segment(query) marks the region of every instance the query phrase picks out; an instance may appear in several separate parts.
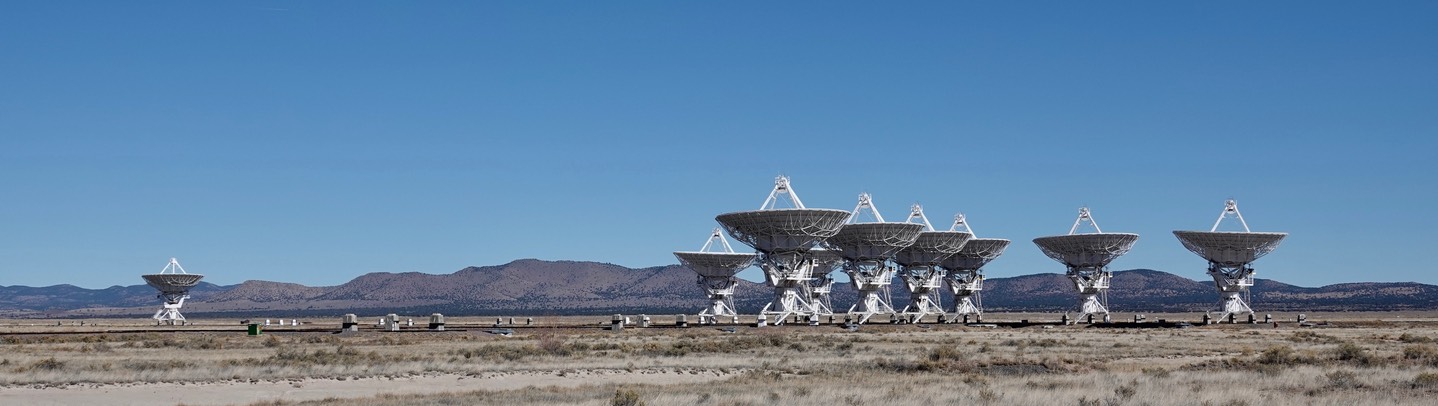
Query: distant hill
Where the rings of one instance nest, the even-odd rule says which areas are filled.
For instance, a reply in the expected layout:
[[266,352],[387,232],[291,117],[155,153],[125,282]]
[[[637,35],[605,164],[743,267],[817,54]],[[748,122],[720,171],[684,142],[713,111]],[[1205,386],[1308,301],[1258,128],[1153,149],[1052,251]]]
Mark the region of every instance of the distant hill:
[[[378,314],[393,312],[408,314],[444,313],[448,315],[539,315],[633,313],[667,314],[692,313],[706,304],[693,272],[677,265],[633,269],[606,263],[525,259],[502,265],[465,268],[451,274],[397,273],[369,273],[337,286],[313,287],[290,283],[253,280],[225,287],[202,282],[185,306],[186,314],[201,316],[336,315],[345,313]],[[1262,311],[1307,310],[1407,310],[1438,309],[1438,286],[1415,283],[1346,283],[1309,289],[1260,278],[1253,289],[1254,306]],[[143,284],[90,290],[69,285],[41,287],[0,286],[0,317],[93,317],[148,316],[159,306],[153,289]],[[1137,269],[1115,272],[1109,299],[1113,311],[1206,311],[1216,306],[1217,296],[1211,282],[1200,282],[1157,270]],[[983,303],[988,310],[1058,312],[1072,309],[1077,299],[1069,279],[1057,273],[986,279]],[[769,301],[773,290],[765,285],[742,280],[736,290],[736,305],[742,313],[756,313]],[[834,288],[833,301],[837,311],[846,311],[858,296],[847,283]],[[907,304],[908,293],[897,279],[892,290],[896,308]]]

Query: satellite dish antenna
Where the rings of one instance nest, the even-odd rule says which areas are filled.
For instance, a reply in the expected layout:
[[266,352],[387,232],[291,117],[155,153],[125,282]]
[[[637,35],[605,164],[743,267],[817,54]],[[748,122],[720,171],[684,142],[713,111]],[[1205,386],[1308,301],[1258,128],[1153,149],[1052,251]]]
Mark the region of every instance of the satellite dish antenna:
[[[1279,232],[1252,232],[1239,211],[1235,200],[1230,199],[1225,202],[1225,207],[1210,231],[1174,231],[1175,235],[1186,248],[1209,261],[1208,273],[1214,280],[1221,297],[1220,310],[1222,314],[1217,320],[1227,319],[1231,322],[1236,322],[1236,315],[1247,314],[1251,323],[1255,312],[1250,307],[1250,289],[1254,284],[1254,275],[1256,271],[1250,264],[1276,249],[1287,234]],[[1243,232],[1222,232],[1218,230],[1223,221],[1235,218],[1242,228]]]
[[706,291],[711,304],[699,313],[699,324],[717,324],[720,317],[738,317],[733,302],[733,294],[737,281],[735,276],[739,271],[752,265],[757,255],[753,253],[735,253],[720,229],[716,227],[699,251],[681,251],[673,253],[681,263],[698,274],[697,284]]
[[199,274],[189,274],[182,268],[176,258],[171,258],[169,262],[159,273],[142,275],[143,279],[151,286],[160,291],[156,298],[161,298],[165,301],[162,307],[153,317],[159,324],[169,323],[169,325],[184,324],[186,320],[179,311],[185,300],[189,298],[188,291],[198,285],[203,276]]
[[939,265],[946,259],[959,252],[972,237],[971,233],[951,230],[945,231],[936,231],[924,214],[922,206],[916,203],[911,208],[910,214],[906,222],[924,226],[913,244],[898,251],[894,260],[900,267],[900,278],[910,293],[910,302],[900,313],[911,323],[919,322],[928,315],[937,315],[940,322],[943,322],[945,311],[942,306],[941,291],[945,272]]
[[[1049,257],[1064,264],[1067,268],[1066,274],[1073,282],[1081,297],[1079,315],[1075,320],[1087,318],[1090,323],[1094,314],[1103,314],[1105,321],[1109,321],[1109,314],[1107,296],[1112,274],[1107,268],[1109,263],[1128,252],[1139,237],[1137,234],[1123,233],[1103,233],[1094,220],[1088,208],[1083,207],[1068,235],[1054,236],[1036,238],[1032,241]],[[1090,224],[1095,232],[1084,234],[1077,233],[1082,224]]]
[[[982,307],[981,294],[983,283],[982,267],[1001,255],[1010,243],[1008,239],[984,238],[970,238],[957,253],[946,258],[940,265],[944,271],[944,277],[954,297],[951,313],[956,321],[962,318],[966,324],[971,314],[977,322],[982,322]],[[955,216],[954,224],[950,227],[950,231],[961,231],[973,234],[964,214],[960,213]]]
[[[849,222],[841,227],[838,232],[827,239],[827,244],[838,251],[845,261],[844,268],[859,295],[859,301],[849,309],[849,315],[857,317],[860,324],[866,323],[874,314],[896,314],[891,304],[890,287],[896,268],[889,263],[898,251],[915,243],[924,227],[920,224],[884,222],[868,194],[864,193],[859,195],[859,202],[849,217]],[[855,222],[865,209],[877,220],[873,222]]]
[[[849,216],[849,212],[833,209],[810,209],[805,207],[790,185],[788,177],[780,176],[775,179],[774,187],[759,210],[724,213],[715,218],[731,236],[759,251],[758,265],[765,273],[767,284],[774,287],[775,297],[760,313],[780,325],[790,316],[806,316],[817,322],[816,307],[809,301],[812,296],[811,288],[816,264],[810,250],[837,232]],[[787,199],[794,208],[779,208],[779,202]]]

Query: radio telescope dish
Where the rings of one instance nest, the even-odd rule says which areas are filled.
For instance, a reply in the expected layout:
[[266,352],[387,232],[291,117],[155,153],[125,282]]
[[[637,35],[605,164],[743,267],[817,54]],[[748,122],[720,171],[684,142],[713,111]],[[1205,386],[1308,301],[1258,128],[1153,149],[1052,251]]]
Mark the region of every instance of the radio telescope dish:
[[188,291],[198,285],[200,281],[204,276],[200,274],[189,274],[181,267],[176,258],[171,258],[170,262],[158,273],[142,275],[143,279],[151,286],[160,291],[156,298],[162,298],[165,302],[152,318],[156,320],[157,324],[166,323],[174,326],[177,322],[183,324],[187,321],[179,311],[185,300],[189,298]]
[[[953,305],[952,309],[953,321],[961,320],[968,325],[970,315],[974,315],[975,321],[984,321],[984,298],[981,293],[984,289],[984,266],[1005,253],[1003,249],[1008,248],[1008,239],[986,238],[972,238],[963,244],[963,248],[939,263],[939,268],[943,270],[943,277],[949,286],[949,291],[953,292]],[[962,230],[974,236],[974,230],[969,227],[968,219],[961,212],[953,217],[953,226],[949,226],[949,230]]]
[[802,209],[779,209],[737,212],[718,215],[716,219],[735,239],[760,251],[769,252],[801,251],[810,249],[816,244],[835,234],[847,219],[848,213],[841,210],[827,209]]
[[[971,314],[978,321],[982,321],[982,307],[981,294],[983,283],[982,267],[1001,255],[1009,244],[1010,240],[991,238],[970,238],[958,252],[944,259],[940,264],[940,268],[944,270],[944,277],[954,297],[952,312],[955,322],[962,318],[966,324]],[[973,235],[965,216],[961,213],[956,215],[950,231],[963,231]]]
[[[813,278],[813,256],[808,252],[829,237],[837,233],[850,213],[840,210],[806,208],[793,190],[787,177],[776,177],[774,188],[759,210],[727,213],[716,216],[716,220],[736,239],[760,252],[759,266],[764,270],[767,283],[775,288],[775,299],[761,311],[761,315],[773,318],[775,324],[782,324],[789,316],[811,316],[811,322],[817,322],[814,306],[808,302],[810,282]],[[787,199],[793,208],[780,208],[779,203]]]
[[[1089,316],[1090,322],[1093,314],[1103,314],[1106,320],[1110,317],[1107,305],[1107,292],[1112,275],[1106,268],[1111,262],[1129,251],[1138,238],[1138,234],[1118,233],[1103,233],[1094,220],[1088,208],[1080,208],[1080,213],[1068,235],[1035,238],[1033,241],[1047,256],[1066,265],[1068,269],[1066,274],[1074,283],[1081,296],[1080,313],[1076,320]],[[1096,233],[1086,234],[1075,234],[1083,223],[1091,224]]]
[[757,255],[752,253],[733,253],[697,252],[675,252],[674,254],[682,264],[704,277],[730,277],[752,264]]
[[895,262],[901,265],[915,266],[922,265],[936,265],[945,259],[959,252],[964,245],[971,239],[972,235],[967,233],[946,231],[922,231],[918,235],[913,244],[898,251],[894,256]]
[[960,252],[967,242],[971,241],[972,234],[964,232],[948,231],[933,231],[930,227],[929,231],[921,231],[911,246],[900,249],[895,255],[895,262],[904,265],[914,266],[923,265],[937,265],[944,260]]
[[944,271],[939,265],[944,260],[959,252],[972,237],[971,233],[951,230],[947,231],[935,231],[923,212],[922,205],[913,204],[907,223],[922,224],[925,231],[921,231],[913,244],[899,250],[895,255],[894,260],[900,267],[899,276],[910,293],[910,302],[900,313],[911,323],[917,323],[930,314],[937,315],[942,323],[944,315],[940,294],[940,289],[943,283]]
[[[1241,215],[1235,201],[1231,199],[1225,202],[1225,208],[1210,231],[1174,231],[1175,235],[1186,248],[1209,261],[1208,273],[1214,279],[1222,300],[1221,307],[1222,313],[1218,320],[1227,319],[1235,323],[1237,314],[1248,314],[1252,323],[1254,312],[1248,304],[1250,291],[1256,271],[1251,267],[1251,263],[1275,250],[1287,234],[1272,232],[1252,232]],[[1228,218],[1236,218],[1243,228],[1243,232],[1219,232],[1218,227]]]
[[[849,309],[849,315],[858,317],[858,323],[864,324],[875,314],[894,314],[889,288],[896,270],[889,262],[898,251],[915,243],[924,226],[920,224],[884,222],[883,217],[874,206],[870,195],[863,193],[859,197],[859,202],[850,215],[850,223],[845,225],[834,235],[827,240],[827,246],[837,250],[845,260],[844,267],[860,297],[858,302]],[[876,222],[855,223],[865,209],[873,216]]]
[[1039,246],[1045,255],[1070,267],[1085,267],[1092,268],[1105,267],[1111,262],[1129,251],[1138,238],[1136,234],[1089,234],[1056,236],[1036,238],[1033,242]]
[[887,260],[900,250],[915,243],[923,226],[917,224],[901,223],[862,223],[846,225],[836,234],[828,239],[828,244],[839,250],[840,254],[844,259],[853,261],[872,260]]
[[1174,231],[1175,235],[1186,248],[1211,262],[1222,265],[1235,266],[1251,263],[1275,250],[1287,234],[1272,232],[1213,232],[1191,231]]
[[[698,283],[706,292],[711,301],[710,305],[699,313],[700,324],[716,324],[719,317],[737,317],[732,298],[737,281],[734,277],[739,271],[752,265],[758,255],[751,253],[735,253],[722,234],[721,229],[715,228],[706,242],[699,251],[687,252],[682,251],[673,253],[681,263],[698,274]],[[709,250],[721,247],[723,251],[715,252]],[[714,244],[716,240],[720,244]]]
[[1008,239],[981,238],[969,239],[960,251],[944,260],[941,264],[944,268],[954,270],[978,270],[1001,255],[1010,243]]

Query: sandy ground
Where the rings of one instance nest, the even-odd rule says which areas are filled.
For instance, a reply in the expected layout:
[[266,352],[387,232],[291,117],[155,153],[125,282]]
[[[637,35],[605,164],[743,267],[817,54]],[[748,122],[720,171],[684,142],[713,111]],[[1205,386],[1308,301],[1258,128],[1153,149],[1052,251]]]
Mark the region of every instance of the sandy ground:
[[560,377],[557,372],[494,373],[477,376],[446,374],[428,376],[393,378],[373,378],[346,380],[324,379],[248,382],[129,384],[117,385],[72,385],[61,387],[0,388],[0,405],[148,405],[163,404],[214,405],[244,404],[275,400],[314,400],[334,397],[345,398],[365,397],[383,394],[423,394],[485,390],[510,390],[528,387],[571,387],[625,383],[668,384],[696,383],[728,378],[738,370],[726,374],[715,371],[690,373],[666,369],[653,370],[593,370],[569,372]]

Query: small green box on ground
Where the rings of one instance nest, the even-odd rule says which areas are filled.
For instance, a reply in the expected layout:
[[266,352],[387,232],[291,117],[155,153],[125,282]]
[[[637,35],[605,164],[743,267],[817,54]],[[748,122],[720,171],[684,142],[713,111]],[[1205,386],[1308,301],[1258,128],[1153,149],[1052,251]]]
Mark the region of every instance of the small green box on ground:
[[262,329],[260,324],[253,323],[248,325],[248,335],[253,336],[257,336],[262,334]]

